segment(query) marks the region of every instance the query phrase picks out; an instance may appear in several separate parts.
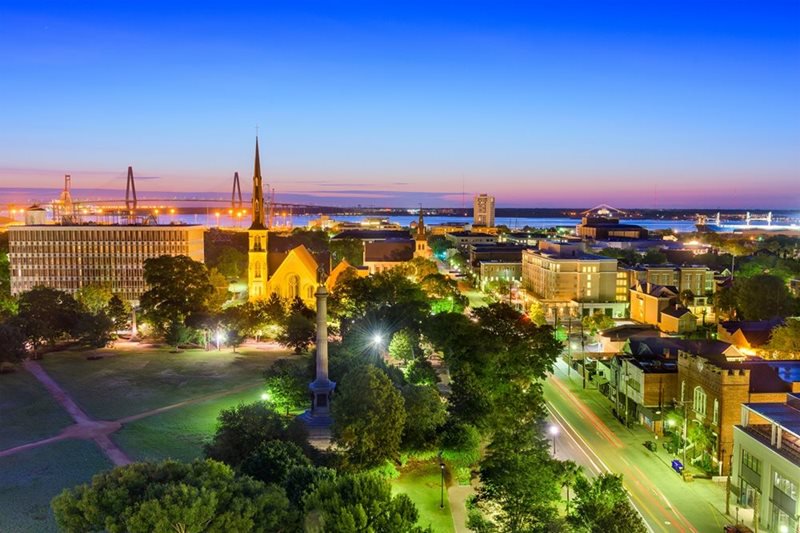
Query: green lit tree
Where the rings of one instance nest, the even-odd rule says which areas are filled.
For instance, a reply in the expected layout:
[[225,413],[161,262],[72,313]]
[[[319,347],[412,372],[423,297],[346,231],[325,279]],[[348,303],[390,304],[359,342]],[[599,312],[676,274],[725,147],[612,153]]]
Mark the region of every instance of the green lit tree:
[[273,363],[264,373],[267,402],[280,412],[285,412],[288,417],[290,410],[301,408],[309,402],[309,392],[308,385],[310,378],[305,361],[298,362],[290,359],[282,358]]
[[621,475],[602,473],[592,481],[587,480],[584,476],[579,476],[575,483],[575,489],[574,512],[569,516],[570,521],[575,527],[594,532],[625,533],[644,533],[648,530],[640,516],[632,506],[626,491],[623,486]]
[[767,349],[788,354],[800,355],[800,319],[788,319],[784,325],[776,327],[771,333],[770,341],[767,346]]

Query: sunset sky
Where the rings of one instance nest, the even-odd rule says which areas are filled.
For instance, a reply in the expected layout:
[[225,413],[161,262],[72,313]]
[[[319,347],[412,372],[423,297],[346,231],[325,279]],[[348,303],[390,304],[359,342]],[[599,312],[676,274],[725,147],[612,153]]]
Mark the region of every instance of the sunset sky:
[[282,197],[338,205],[461,205],[462,192],[495,194],[498,206],[586,206],[604,202],[622,207],[800,208],[800,1],[572,2],[435,1],[361,2],[49,2],[0,0],[0,187],[59,187],[64,173],[71,173],[74,187],[124,190],[127,165],[133,165],[141,191],[229,191],[234,170],[249,194],[256,124],[259,128],[263,175]]

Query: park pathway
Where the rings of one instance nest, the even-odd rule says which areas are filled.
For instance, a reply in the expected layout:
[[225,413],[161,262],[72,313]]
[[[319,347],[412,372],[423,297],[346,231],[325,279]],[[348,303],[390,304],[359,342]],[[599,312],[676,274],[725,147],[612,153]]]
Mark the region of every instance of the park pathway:
[[258,380],[221,391],[200,396],[112,421],[95,420],[79,407],[72,397],[35,361],[27,360],[24,364],[25,369],[40,381],[53,398],[65,409],[76,423],[66,428],[58,435],[3,450],[0,450],[0,457],[10,456],[31,449],[70,438],[88,440],[92,440],[116,467],[132,463],[126,453],[116,445],[109,435],[119,430],[124,424],[186,406],[234,394],[259,385],[263,380]]

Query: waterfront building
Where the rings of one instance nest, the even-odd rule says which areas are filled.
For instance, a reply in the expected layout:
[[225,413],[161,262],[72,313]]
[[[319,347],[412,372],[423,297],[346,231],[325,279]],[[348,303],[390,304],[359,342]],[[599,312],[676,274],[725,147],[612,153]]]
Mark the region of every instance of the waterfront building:
[[474,197],[473,205],[474,209],[473,218],[473,226],[494,227],[495,225],[495,198],[482,192]]
[[11,293],[16,295],[38,286],[45,286],[72,294],[86,286],[105,286],[122,299],[137,305],[140,297],[147,289],[144,279],[144,260],[165,255],[185,255],[197,261],[204,261],[204,229],[200,226],[178,225],[106,225],[92,224],[50,225],[42,224],[41,211],[36,210],[35,215],[29,218],[31,225],[8,227]]

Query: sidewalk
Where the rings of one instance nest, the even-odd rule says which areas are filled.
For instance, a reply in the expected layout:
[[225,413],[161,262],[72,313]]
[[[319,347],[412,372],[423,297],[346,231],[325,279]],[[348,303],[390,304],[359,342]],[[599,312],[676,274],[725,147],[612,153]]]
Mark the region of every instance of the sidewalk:
[[[594,413],[615,435],[623,443],[630,449],[644,448],[644,442],[649,440],[657,443],[657,452],[647,452],[645,457],[650,456],[651,464],[660,463],[657,471],[669,476],[679,479],[678,475],[670,466],[673,459],[683,460],[681,456],[667,453],[662,444],[665,440],[638,423],[629,429],[612,414],[613,403],[595,388],[595,384],[587,380],[586,389],[583,388],[582,376],[577,372],[571,371],[571,379],[567,377],[567,365],[560,359],[555,366],[553,376]],[[736,523],[736,505],[735,496],[731,494],[730,515],[725,515],[726,486],[725,482],[715,482],[710,479],[695,477],[694,481],[685,483],[685,489],[682,496],[687,499],[698,498],[709,504],[709,511],[716,513],[720,522]],[[749,526],[747,510],[739,510],[739,521]],[[704,475],[694,466],[688,465],[686,470],[697,475]]]

